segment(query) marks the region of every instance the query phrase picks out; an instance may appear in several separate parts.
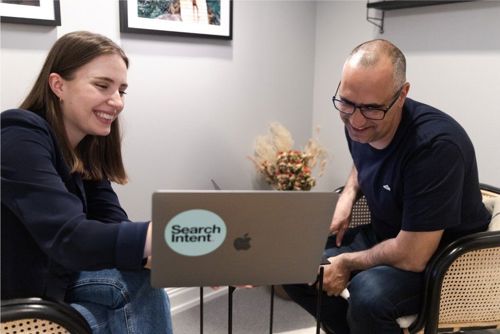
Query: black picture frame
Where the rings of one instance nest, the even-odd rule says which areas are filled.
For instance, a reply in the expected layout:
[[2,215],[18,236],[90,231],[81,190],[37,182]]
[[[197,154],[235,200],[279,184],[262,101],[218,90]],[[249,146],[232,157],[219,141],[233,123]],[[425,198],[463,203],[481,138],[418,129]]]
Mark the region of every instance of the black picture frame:
[[47,26],[61,26],[60,0],[19,0],[17,1],[0,1],[0,22],[5,23],[27,24]]
[[[126,33],[152,34],[159,35],[175,35],[182,36],[211,38],[232,40],[232,14],[233,0],[192,0],[188,1],[172,0],[166,0],[157,2],[153,2],[144,0],[119,0],[120,22],[120,31]],[[167,6],[167,8],[159,7],[161,6]],[[157,6],[152,9],[151,6]]]

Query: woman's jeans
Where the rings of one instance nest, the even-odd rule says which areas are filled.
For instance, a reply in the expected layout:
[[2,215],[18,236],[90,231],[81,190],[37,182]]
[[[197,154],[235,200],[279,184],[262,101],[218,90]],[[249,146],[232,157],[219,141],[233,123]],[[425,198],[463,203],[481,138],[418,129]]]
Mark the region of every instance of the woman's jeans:
[[[350,293],[349,302],[341,297],[329,297],[323,292],[322,296],[321,317],[322,324],[329,330],[337,334],[398,334],[402,332],[396,321],[398,317],[419,313],[420,309],[421,298],[423,291],[423,273],[418,273],[401,270],[393,267],[380,265],[360,272],[353,272],[348,289]],[[346,252],[353,252],[370,248],[378,242],[370,225],[349,229],[345,235],[340,248],[335,245],[335,236],[329,237],[324,253],[328,258]],[[316,316],[317,287],[304,284],[296,285],[285,285],[284,287],[289,296],[312,315]]]
[[93,333],[98,334],[110,333],[123,334],[137,334],[141,333],[148,334],[158,333],[172,334],[172,326],[169,299],[164,289],[152,288],[150,284],[150,270],[130,271],[121,271],[114,269],[81,272],[67,290],[65,301],[82,314],[89,324]]

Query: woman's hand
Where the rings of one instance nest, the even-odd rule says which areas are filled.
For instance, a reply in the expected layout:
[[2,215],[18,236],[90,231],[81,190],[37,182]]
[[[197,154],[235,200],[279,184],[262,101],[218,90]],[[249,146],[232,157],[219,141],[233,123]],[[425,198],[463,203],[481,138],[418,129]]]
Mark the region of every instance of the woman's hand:
[[152,258],[153,257],[149,256],[147,257],[147,261],[145,265],[144,266],[145,269],[147,269],[151,270]]
[[[256,286],[250,285],[239,285],[235,286],[232,287],[236,288],[241,288],[246,289],[253,288]],[[219,286],[212,286],[210,287],[214,290],[217,290],[221,287]]]

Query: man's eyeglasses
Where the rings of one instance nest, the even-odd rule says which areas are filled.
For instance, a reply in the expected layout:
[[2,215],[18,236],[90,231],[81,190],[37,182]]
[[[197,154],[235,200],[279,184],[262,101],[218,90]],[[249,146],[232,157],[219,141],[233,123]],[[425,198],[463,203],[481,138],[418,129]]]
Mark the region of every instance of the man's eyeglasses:
[[340,113],[349,117],[354,114],[356,109],[359,109],[360,113],[367,119],[374,120],[380,120],[384,119],[385,115],[392,107],[398,99],[403,89],[404,85],[397,91],[392,101],[388,107],[384,108],[381,106],[374,106],[359,104],[355,104],[351,102],[336,98],[340,86],[340,82],[335,93],[332,99],[334,106]]

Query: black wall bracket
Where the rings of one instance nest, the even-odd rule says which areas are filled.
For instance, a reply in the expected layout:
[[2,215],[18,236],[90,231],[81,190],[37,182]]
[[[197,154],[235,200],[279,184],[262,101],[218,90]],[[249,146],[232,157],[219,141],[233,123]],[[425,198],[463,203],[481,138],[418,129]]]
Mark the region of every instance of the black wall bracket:
[[[382,8],[382,10],[378,10],[369,6],[370,5],[370,1],[368,0],[368,2],[366,10],[366,20],[374,25],[379,28],[379,33],[382,34],[384,33],[384,22],[385,12]],[[379,16],[375,16],[377,12],[379,12]]]
[[[381,34],[384,32],[384,23],[385,11],[428,6],[439,5],[443,5],[453,3],[459,3],[476,1],[478,0],[372,0],[374,1],[367,0],[367,8],[366,17],[367,21],[373,24],[378,27]],[[370,15],[373,13],[377,13],[378,11],[380,15]]]

